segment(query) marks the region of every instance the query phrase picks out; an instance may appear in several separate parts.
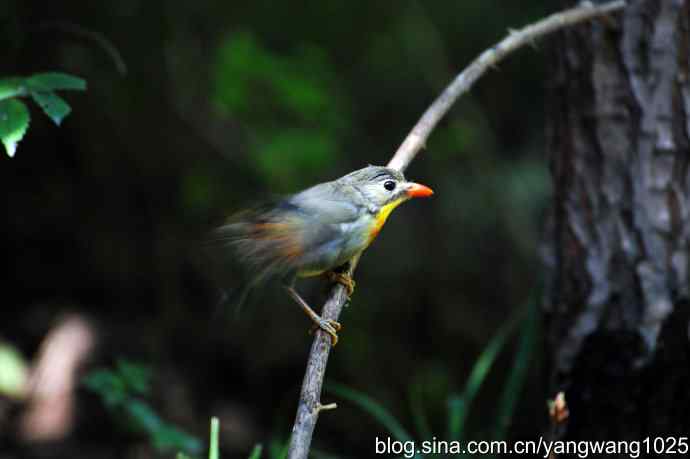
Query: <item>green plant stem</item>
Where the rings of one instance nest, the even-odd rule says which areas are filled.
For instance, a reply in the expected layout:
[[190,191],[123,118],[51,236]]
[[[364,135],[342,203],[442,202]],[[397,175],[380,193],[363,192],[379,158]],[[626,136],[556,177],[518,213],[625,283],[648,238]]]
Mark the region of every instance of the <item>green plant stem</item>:
[[209,459],[219,459],[219,448],[218,444],[219,428],[219,420],[215,417],[211,417],[211,425],[209,453]]

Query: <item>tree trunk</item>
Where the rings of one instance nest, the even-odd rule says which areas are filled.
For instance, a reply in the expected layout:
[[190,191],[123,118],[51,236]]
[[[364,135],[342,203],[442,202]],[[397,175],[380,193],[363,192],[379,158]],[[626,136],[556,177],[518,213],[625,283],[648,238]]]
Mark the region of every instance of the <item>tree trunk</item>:
[[690,349],[688,341],[690,210],[690,138],[689,27],[690,0],[632,0],[626,10],[615,18],[582,26],[560,34],[552,51],[547,134],[554,188],[554,202],[544,247],[548,278],[545,306],[547,352],[553,393],[564,390],[571,414],[563,432],[566,439],[605,440],[643,440],[647,436],[688,436],[690,432]]

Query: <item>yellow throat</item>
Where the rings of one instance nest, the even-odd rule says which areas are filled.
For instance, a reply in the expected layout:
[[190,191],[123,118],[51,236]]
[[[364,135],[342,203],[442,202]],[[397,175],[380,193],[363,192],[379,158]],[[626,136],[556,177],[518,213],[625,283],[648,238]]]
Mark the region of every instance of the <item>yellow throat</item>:
[[396,207],[406,200],[406,197],[402,197],[383,206],[382,206],[375,218],[373,226],[371,230],[367,244],[370,244],[376,237],[381,230],[390,214]]

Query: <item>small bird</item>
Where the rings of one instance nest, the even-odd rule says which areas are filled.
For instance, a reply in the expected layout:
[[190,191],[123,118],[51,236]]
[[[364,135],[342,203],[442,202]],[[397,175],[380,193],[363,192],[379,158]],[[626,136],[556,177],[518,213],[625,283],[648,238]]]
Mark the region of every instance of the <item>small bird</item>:
[[226,224],[216,230],[216,239],[231,248],[238,258],[251,272],[250,288],[270,277],[280,278],[286,291],[316,325],[330,335],[333,347],[337,342],[341,325],[336,321],[322,319],[293,288],[297,278],[325,275],[333,282],[341,283],[347,288],[348,296],[352,294],[356,283],[341,268],[367,248],[377,236],[392,211],[400,204],[412,198],[432,196],[433,192],[428,186],[406,181],[401,171],[379,166],[369,166],[350,173],[336,180],[319,184],[271,204],[240,212],[231,217]]

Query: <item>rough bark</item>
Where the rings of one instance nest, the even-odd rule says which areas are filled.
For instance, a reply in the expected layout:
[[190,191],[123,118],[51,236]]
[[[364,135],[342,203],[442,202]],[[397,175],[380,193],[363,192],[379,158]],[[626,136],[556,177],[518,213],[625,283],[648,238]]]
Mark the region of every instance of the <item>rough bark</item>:
[[643,440],[646,435],[687,435],[690,431],[690,348],[688,344],[688,273],[690,230],[690,84],[688,80],[689,33],[689,0],[631,0],[622,15],[562,32],[552,48],[547,134],[554,188],[554,202],[545,244],[548,282],[544,305],[552,392],[565,390],[571,416],[564,433],[570,439]]

